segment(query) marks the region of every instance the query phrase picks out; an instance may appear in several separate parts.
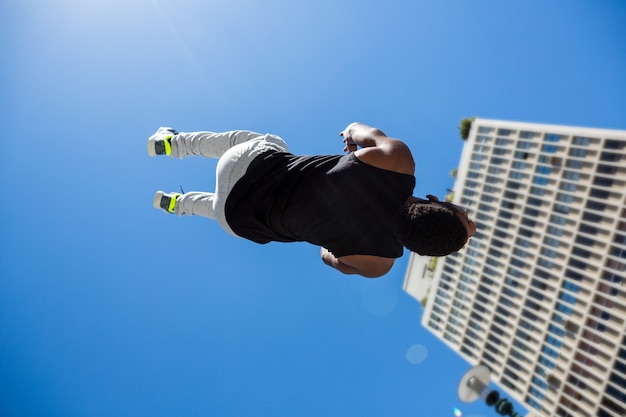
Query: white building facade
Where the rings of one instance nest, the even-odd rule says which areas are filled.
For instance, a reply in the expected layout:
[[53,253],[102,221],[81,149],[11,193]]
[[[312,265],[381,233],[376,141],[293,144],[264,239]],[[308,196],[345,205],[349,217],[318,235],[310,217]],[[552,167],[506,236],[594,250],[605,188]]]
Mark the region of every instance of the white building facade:
[[[492,381],[536,416],[589,417],[626,417],[626,131],[610,130],[477,119],[473,123],[462,154],[454,190],[454,202],[466,208],[478,227],[477,233],[461,252],[438,260],[421,323],[472,365],[483,363],[491,369]],[[423,263],[409,262],[404,288],[423,271]],[[422,266],[420,271],[411,269],[413,264]]]

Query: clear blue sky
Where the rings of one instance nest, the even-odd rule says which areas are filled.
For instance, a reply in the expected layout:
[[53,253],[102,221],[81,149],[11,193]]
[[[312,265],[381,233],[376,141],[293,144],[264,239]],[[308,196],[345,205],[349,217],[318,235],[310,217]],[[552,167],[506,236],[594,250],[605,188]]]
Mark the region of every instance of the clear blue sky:
[[[401,290],[409,254],[399,260],[389,275],[376,281],[342,275],[321,264],[318,248],[303,244],[258,245],[231,237],[208,219],[166,216],[151,207],[155,190],[213,190],[215,162],[211,160],[148,158],[145,139],[163,124],[182,131],[248,129],[282,135],[297,154],[341,153],[340,129],[355,120],[374,125],[410,144],[417,163],[416,195],[442,194],[453,184],[447,173],[456,166],[463,147],[456,126],[466,116],[608,128],[626,129],[626,4],[622,1],[532,1],[202,0],[8,0],[0,5],[0,98],[3,139],[0,166],[2,196],[0,271],[0,415],[9,417],[244,416],[451,416],[458,406],[466,417],[489,417],[494,411],[480,403],[465,406],[456,398],[457,381],[469,366],[420,326],[421,306]],[[423,345],[429,354],[421,363],[411,364],[406,355],[414,345]]]

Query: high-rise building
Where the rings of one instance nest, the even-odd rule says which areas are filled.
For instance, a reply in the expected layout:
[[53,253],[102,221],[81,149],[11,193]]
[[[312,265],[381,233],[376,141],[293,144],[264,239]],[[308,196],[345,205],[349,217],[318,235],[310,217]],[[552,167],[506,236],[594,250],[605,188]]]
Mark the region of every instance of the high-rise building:
[[[472,365],[482,363],[490,368],[493,382],[534,415],[549,417],[625,417],[626,410],[626,131],[512,122],[476,118],[473,123],[462,154],[453,193],[453,201],[466,208],[479,229],[464,250],[436,261],[410,261],[405,280],[405,288],[415,288],[416,281],[431,289],[421,300],[425,305],[422,324]],[[435,265],[431,284],[425,277],[429,266]]]

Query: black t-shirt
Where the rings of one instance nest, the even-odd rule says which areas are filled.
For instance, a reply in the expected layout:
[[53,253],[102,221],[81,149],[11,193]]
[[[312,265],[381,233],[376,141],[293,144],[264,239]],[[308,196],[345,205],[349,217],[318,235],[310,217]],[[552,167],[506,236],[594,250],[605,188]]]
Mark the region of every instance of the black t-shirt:
[[392,230],[392,219],[395,213],[412,194],[415,183],[415,177],[378,168],[362,162],[354,154],[325,156],[296,156],[292,154],[272,151],[261,155],[252,162],[246,173],[234,186],[226,201],[225,213],[228,224],[237,235],[258,243],[304,241],[327,248],[337,257],[356,254],[396,258],[402,255],[403,249],[394,236]]

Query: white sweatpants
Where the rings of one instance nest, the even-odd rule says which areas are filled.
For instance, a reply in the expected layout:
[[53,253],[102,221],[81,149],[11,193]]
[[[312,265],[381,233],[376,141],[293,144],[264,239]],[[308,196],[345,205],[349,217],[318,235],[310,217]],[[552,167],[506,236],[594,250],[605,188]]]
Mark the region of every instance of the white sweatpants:
[[258,133],[242,130],[218,133],[204,132],[179,133],[172,138],[172,157],[183,158],[189,156],[199,156],[211,158],[219,158],[216,170],[216,184],[214,193],[193,191],[185,193],[177,199],[175,211],[177,215],[198,215],[216,220],[222,228],[232,235],[236,236],[226,221],[225,212],[225,203],[230,192],[239,179],[245,174],[251,162],[259,155],[269,150],[288,152],[288,147],[284,140],[275,135]]

